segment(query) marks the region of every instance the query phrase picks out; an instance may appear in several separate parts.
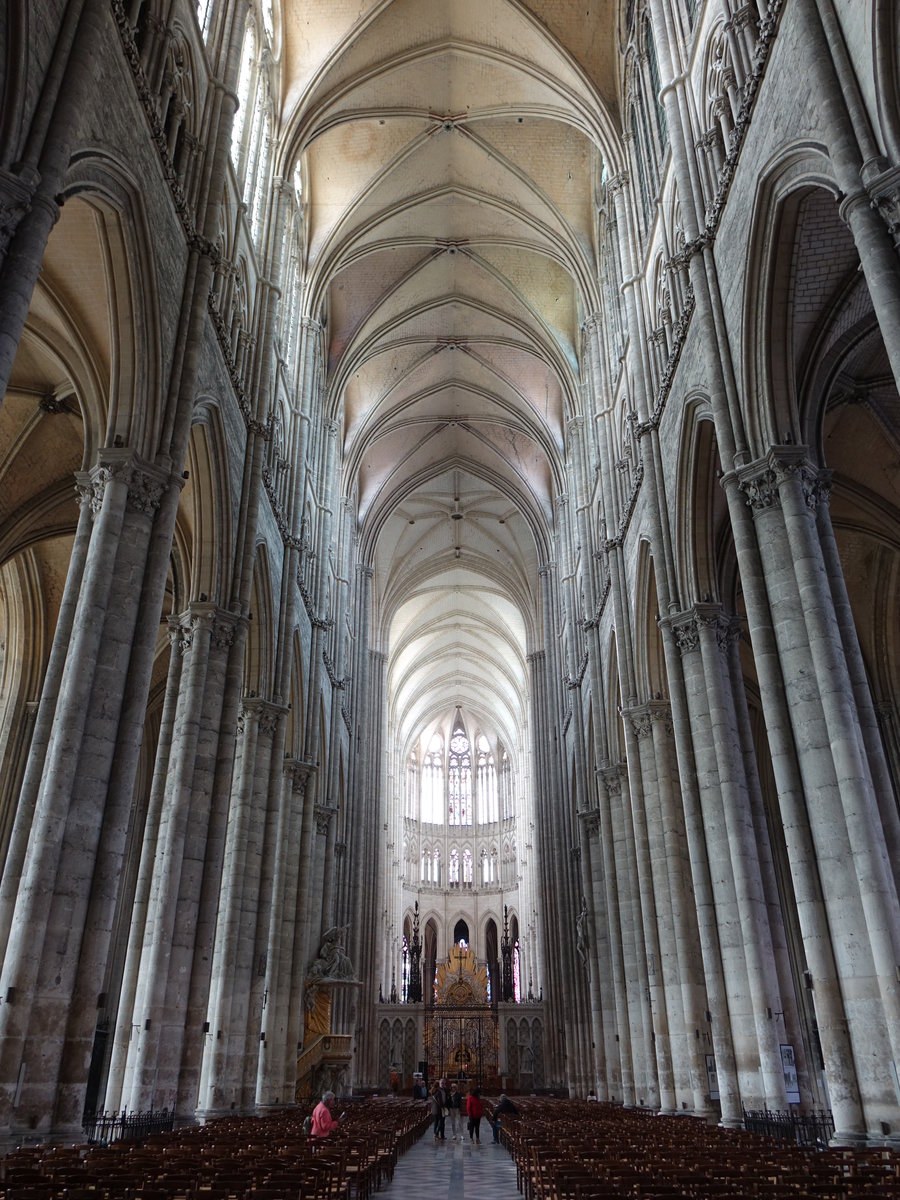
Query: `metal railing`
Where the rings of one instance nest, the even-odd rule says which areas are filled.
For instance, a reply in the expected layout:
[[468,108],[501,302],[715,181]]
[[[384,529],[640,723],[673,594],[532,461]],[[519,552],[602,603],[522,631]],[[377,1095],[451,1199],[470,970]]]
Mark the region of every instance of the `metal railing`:
[[86,1114],[83,1121],[83,1127],[88,1143],[107,1144],[122,1140],[139,1140],[163,1132],[172,1131],[174,1124],[174,1110],[161,1110],[131,1111],[124,1110],[120,1113],[102,1113]]
[[835,1129],[832,1113],[828,1110],[806,1112],[771,1110],[749,1110],[743,1109],[744,1128],[749,1132],[791,1141],[799,1145],[823,1149],[827,1147]]

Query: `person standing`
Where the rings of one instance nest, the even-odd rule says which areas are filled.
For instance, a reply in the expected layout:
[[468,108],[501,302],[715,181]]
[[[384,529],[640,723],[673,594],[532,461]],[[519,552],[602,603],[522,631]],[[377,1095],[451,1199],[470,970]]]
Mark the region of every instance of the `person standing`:
[[430,1101],[434,1127],[434,1142],[445,1140],[445,1114],[447,1094],[438,1082],[433,1088]]
[[476,1087],[469,1094],[466,1101],[466,1109],[468,1120],[468,1131],[470,1140],[480,1144],[480,1124],[484,1109],[483,1102],[480,1096],[480,1090]]
[[462,1116],[462,1096],[456,1083],[451,1085],[447,1103],[451,1124],[452,1140],[458,1140],[461,1138]]

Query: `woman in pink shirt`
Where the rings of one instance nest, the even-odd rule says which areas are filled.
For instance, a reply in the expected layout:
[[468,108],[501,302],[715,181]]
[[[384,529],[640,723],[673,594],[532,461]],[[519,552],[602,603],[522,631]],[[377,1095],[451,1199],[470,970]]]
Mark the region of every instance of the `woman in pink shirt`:
[[313,1111],[310,1137],[322,1137],[327,1136],[338,1126],[339,1121],[332,1116],[330,1105],[335,1099],[334,1091],[325,1091],[320,1102]]

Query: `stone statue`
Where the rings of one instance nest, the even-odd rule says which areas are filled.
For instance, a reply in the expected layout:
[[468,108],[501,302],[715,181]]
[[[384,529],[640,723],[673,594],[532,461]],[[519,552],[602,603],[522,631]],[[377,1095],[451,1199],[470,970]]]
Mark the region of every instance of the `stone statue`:
[[585,896],[582,896],[582,904],[581,909],[576,920],[576,950],[585,968],[588,966],[588,939],[587,930],[588,914]]
[[310,966],[306,981],[305,1006],[308,1013],[315,1009],[321,984],[354,981],[353,965],[342,944],[349,926],[333,926],[324,934],[317,957]]
[[354,979],[353,965],[342,944],[349,926],[335,927],[330,928],[323,937],[318,956],[310,968],[308,979],[315,983],[330,981],[344,981]]

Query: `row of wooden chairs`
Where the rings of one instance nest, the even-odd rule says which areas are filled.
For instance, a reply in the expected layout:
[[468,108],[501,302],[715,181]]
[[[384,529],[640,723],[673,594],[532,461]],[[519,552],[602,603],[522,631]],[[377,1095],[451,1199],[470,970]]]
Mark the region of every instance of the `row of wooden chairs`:
[[233,1117],[155,1135],[139,1143],[120,1141],[109,1146],[21,1147],[0,1159],[0,1200],[352,1200],[367,1200],[392,1176],[397,1159],[430,1124],[427,1109],[420,1103],[393,1098],[348,1104],[345,1119],[328,1138],[312,1139],[303,1133],[303,1122],[309,1110],[299,1107],[263,1117]]
[[667,1117],[607,1104],[516,1097],[517,1116],[503,1118],[500,1137],[516,1162],[518,1188],[527,1200],[727,1200],[790,1200],[802,1197],[811,1200],[900,1200],[900,1155],[888,1148],[816,1150],[735,1130],[724,1130],[687,1117]]

